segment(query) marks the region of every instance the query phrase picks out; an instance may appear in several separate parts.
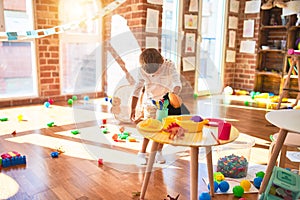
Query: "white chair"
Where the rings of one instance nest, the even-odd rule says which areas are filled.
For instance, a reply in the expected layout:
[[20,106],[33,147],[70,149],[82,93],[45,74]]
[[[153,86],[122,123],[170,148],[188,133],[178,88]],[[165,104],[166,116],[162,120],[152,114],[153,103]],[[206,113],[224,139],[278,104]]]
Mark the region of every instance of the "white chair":
[[[284,144],[281,149],[281,152],[279,160],[279,167],[285,168],[285,162],[287,158],[286,156],[287,148],[287,147],[291,147],[300,148],[300,134],[289,132],[287,135],[286,140],[285,138]],[[276,133],[270,136],[272,142],[269,149],[269,160],[277,138],[279,133]]]

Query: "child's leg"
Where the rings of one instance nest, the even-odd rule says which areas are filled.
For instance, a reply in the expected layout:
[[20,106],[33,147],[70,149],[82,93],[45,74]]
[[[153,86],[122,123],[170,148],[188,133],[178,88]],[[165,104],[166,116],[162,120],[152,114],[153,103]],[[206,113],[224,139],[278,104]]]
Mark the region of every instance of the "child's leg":
[[143,140],[142,147],[140,151],[140,153],[146,153],[146,151],[149,141],[149,139],[145,138]]
[[141,150],[138,153],[138,157],[137,164],[146,165],[147,163],[146,155],[146,151],[149,141],[149,139],[145,138],[144,137]]

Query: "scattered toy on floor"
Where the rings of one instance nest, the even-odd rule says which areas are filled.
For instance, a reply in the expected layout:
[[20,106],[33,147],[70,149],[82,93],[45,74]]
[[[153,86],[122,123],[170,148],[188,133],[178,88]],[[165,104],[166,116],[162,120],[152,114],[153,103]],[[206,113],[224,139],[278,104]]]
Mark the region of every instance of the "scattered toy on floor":
[[73,97],[72,95],[72,100],[75,101],[78,99],[76,95],[74,95]]
[[259,177],[264,178],[265,172],[261,171],[260,171],[256,173],[256,177]]
[[8,121],[8,118],[4,117],[5,118],[0,118],[0,120],[1,122]]
[[244,193],[244,191],[243,187],[242,187],[238,185],[236,186],[234,186],[233,189],[233,193],[235,197],[242,197]]
[[51,122],[46,125],[49,127],[54,127],[55,125],[55,123],[53,122]]
[[89,101],[89,96],[84,96],[84,101]]
[[[175,198],[170,196],[171,195],[167,195],[167,196],[169,199],[167,200],[178,200],[178,199],[180,195],[179,193]],[[163,199],[166,200],[168,199]]]
[[50,154],[52,158],[58,158],[59,154],[59,152],[55,151],[54,152],[50,152],[52,153]]
[[48,102],[52,105],[54,102],[54,100],[50,98],[49,100],[48,98]]
[[19,153],[16,151],[11,151],[6,153],[5,153],[1,155],[0,160],[0,167],[2,166],[4,168],[10,167],[18,165],[26,164],[26,157],[24,154],[23,156]]
[[100,165],[98,166],[103,165],[103,159],[101,158],[98,159],[98,165]]
[[11,133],[13,136],[16,136],[16,130]]
[[219,186],[220,191],[223,192],[227,192],[229,190],[230,186],[228,182],[224,180],[220,182],[218,188]]
[[251,187],[251,185],[250,181],[245,179],[246,180],[242,180],[240,183],[240,185],[244,190],[245,191],[249,191]]
[[259,189],[261,185],[263,178],[259,177],[258,177],[254,178],[254,179],[253,183],[256,188]]
[[136,192],[132,192],[132,197],[139,197],[141,193],[142,192],[137,191]]
[[75,130],[71,130],[71,133],[74,135],[76,135],[80,133],[81,132],[77,129]]
[[73,99],[68,99],[67,103],[69,104],[67,105],[73,105]]
[[48,108],[50,107],[50,103],[48,101],[44,103],[44,105],[47,109]]
[[211,200],[211,197],[209,193],[207,192],[202,192],[199,197],[199,200]]
[[[214,192],[217,192],[219,185],[217,181],[214,181]],[[208,190],[210,190],[210,184],[208,184]]]

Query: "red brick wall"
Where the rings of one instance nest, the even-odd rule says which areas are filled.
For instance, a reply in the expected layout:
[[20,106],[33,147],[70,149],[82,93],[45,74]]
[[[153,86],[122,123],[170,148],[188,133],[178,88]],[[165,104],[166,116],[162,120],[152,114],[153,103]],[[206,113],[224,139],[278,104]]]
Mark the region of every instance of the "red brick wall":
[[[238,17],[238,27],[236,35],[236,49],[235,47],[236,55],[236,63],[225,63],[224,76],[224,86],[228,85],[236,89],[242,89],[250,91],[254,89],[255,83],[255,71],[257,60],[257,50],[258,36],[260,24],[260,14],[245,14],[244,12],[245,4],[246,0],[240,0],[240,8],[239,13],[235,14],[228,13],[230,15]],[[243,38],[243,26],[244,20],[249,20],[247,19],[251,19],[255,20],[254,37],[252,38]],[[256,41],[256,50],[254,54],[240,53],[240,44],[242,40],[252,40]],[[228,47],[228,36],[227,38],[227,42],[226,46]],[[227,35],[229,35],[228,32],[227,30]]]

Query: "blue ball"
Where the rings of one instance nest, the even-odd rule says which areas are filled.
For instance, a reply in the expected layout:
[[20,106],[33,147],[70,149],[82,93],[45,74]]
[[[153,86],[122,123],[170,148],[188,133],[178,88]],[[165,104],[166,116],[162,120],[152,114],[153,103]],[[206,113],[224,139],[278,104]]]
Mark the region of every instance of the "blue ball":
[[89,96],[84,96],[84,101],[89,101]]
[[[214,192],[216,192],[217,191],[219,186],[218,182],[214,181]],[[210,184],[208,184],[208,188],[210,191]]]
[[48,101],[44,103],[44,105],[47,109],[48,108],[50,107],[50,103]]
[[209,193],[205,192],[204,192],[200,194],[199,199],[200,200],[211,200],[211,197]]
[[105,101],[108,101],[108,97],[105,97]]
[[228,182],[226,181],[221,181],[219,184],[219,188],[221,192],[227,192],[229,190],[230,186]]
[[258,177],[254,178],[254,179],[253,183],[255,187],[259,189],[261,185],[263,179],[261,177]]

